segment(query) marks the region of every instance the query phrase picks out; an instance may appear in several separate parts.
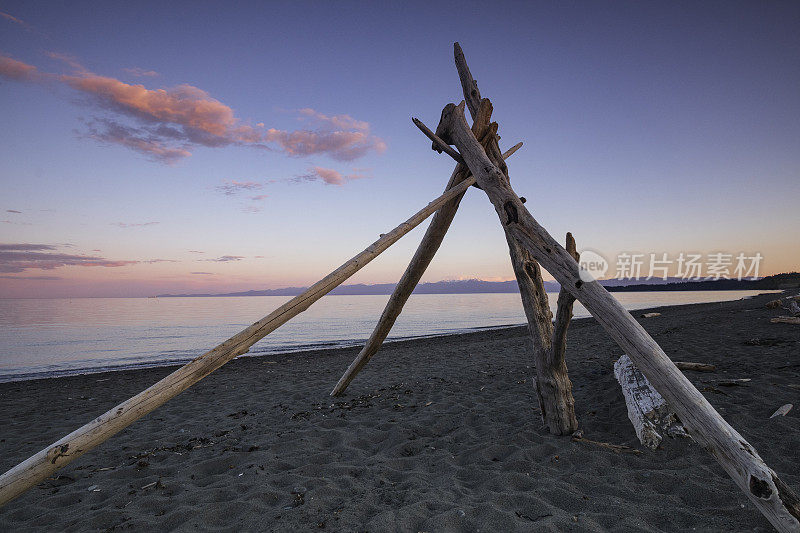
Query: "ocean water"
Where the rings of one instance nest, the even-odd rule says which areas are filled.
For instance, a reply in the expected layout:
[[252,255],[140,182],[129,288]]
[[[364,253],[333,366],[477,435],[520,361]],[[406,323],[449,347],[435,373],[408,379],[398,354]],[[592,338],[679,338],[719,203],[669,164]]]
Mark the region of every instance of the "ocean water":
[[[200,355],[269,313],[291,297],[260,296],[255,297],[19,299],[0,299],[0,382],[63,375],[186,362]],[[248,355],[278,354],[307,349],[328,348],[360,345],[369,336],[388,299],[388,295],[326,296],[306,311],[258,342]],[[432,294],[412,296],[392,331],[389,340],[436,335],[523,324],[525,317],[518,294]],[[669,292],[611,293],[629,310],[659,306],[735,300],[764,291],[688,291]],[[576,302],[574,312],[576,317],[590,316],[582,306]],[[551,308],[555,311],[556,293],[549,294]]]

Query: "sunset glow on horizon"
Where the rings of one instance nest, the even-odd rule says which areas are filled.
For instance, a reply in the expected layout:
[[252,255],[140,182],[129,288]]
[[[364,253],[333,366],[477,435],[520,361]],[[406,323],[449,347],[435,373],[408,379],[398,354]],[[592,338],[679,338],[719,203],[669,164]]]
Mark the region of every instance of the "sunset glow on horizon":
[[[165,293],[218,293],[311,285],[439,195],[453,169],[452,159],[435,153],[410,120],[412,114],[435,128],[443,105],[462,99],[451,44],[459,40],[482,91],[493,102],[503,150],[522,140],[525,146],[508,161],[512,184],[534,216],[559,241],[571,230],[579,245],[611,258],[621,253],[762,254],[760,276],[800,270],[800,209],[800,63],[799,4],[789,3],[619,4],[613,12],[598,4],[574,5],[504,3],[477,18],[481,3],[456,4],[244,3],[224,11],[222,4],[147,4],[40,4],[0,2],[0,104],[3,118],[0,217],[0,298],[148,296]],[[485,193],[471,189],[423,282],[474,278],[497,281],[513,279],[505,237]],[[398,281],[426,228],[426,221],[347,283],[390,283]]]

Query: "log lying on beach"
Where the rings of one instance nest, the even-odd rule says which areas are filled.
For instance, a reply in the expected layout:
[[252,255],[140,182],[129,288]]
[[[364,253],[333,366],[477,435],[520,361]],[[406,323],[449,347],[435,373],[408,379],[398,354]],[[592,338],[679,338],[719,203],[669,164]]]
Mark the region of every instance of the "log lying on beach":
[[305,291],[263,318],[203,355],[170,374],[149,388],[115,407],[34,455],[0,476],[0,506],[15,498],[33,486],[44,480],[54,472],[87,452],[239,355],[246,353],[253,344],[304,310],[350,277],[444,205],[463,194],[476,180],[470,177],[448,190],[410,218],[380,238],[362,252],[355,256]]
[[622,389],[627,408],[628,416],[634,428],[639,441],[645,446],[651,449],[656,449],[662,441],[664,433],[670,436],[689,436],[664,398],[655,390],[647,379],[634,365],[627,355],[623,355],[614,363],[614,374]]
[[437,133],[443,141],[454,145],[493,205],[503,226],[515,237],[558,282],[576,297],[598,321],[673,408],[693,438],[714,456],[729,475],[774,526],[781,531],[800,531],[800,498],[771,470],[747,441],[729,425],[672,362],[660,347],[627,310],[596,281],[584,282],[580,277],[578,263],[530,214],[497,167],[493,164],[471,132],[466,122],[462,105],[448,104],[443,110]]
[[774,418],[780,416],[784,416],[793,408],[793,404],[789,403],[782,406],[775,411],[770,417],[770,418]]
[[784,323],[789,324],[800,325],[800,317],[779,316],[781,317],[775,317],[770,320],[771,323]]
[[712,364],[701,363],[691,362],[684,362],[676,361],[674,363],[677,368],[681,370],[686,370],[702,372],[712,372],[716,370],[716,366]]

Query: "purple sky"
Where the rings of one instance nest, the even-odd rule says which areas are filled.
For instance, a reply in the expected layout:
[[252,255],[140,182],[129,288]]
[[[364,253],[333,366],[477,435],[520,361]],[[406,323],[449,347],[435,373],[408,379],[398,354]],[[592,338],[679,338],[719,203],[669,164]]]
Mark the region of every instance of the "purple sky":
[[[461,100],[451,43],[460,41],[484,95],[492,99],[504,149],[521,140],[526,146],[508,162],[513,184],[536,218],[558,238],[573,230],[580,248],[590,248],[613,260],[620,253],[762,253],[761,275],[799,269],[800,178],[800,6],[797,2],[431,3],[235,3],[235,9],[218,2],[155,3],[2,1],[0,5],[0,165],[0,297],[141,296],[166,292],[218,292],[311,284],[441,193],[454,164],[434,151],[409,120],[415,115],[434,128],[444,104]],[[502,231],[483,192],[470,190],[448,236],[423,281],[464,278],[509,279],[512,273]],[[425,223],[352,279],[355,284],[397,281],[424,231]]]

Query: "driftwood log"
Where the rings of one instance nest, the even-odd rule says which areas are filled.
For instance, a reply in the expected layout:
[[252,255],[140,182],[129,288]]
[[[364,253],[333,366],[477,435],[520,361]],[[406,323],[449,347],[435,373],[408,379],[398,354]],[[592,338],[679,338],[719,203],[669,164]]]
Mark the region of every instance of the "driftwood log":
[[[412,259],[389,299],[376,326],[362,349],[332,390],[331,396],[339,396],[344,392],[352,381],[378,351],[388,335],[406,303],[438,250],[451,223],[454,218],[464,193],[461,193],[443,206],[436,212]],[[445,190],[449,190],[471,176],[469,171],[463,164],[457,164]],[[502,155],[506,160],[521,147],[523,143],[519,143]]]
[[638,370],[627,355],[623,355],[614,363],[614,374],[621,387],[627,408],[628,416],[634,428],[639,441],[645,446],[651,449],[656,449],[662,441],[664,433],[670,436],[688,436],[666,401],[652,386],[645,376]]
[[775,411],[770,417],[770,418],[774,418],[780,416],[784,416],[793,408],[793,404],[789,403],[782,406]]
[[[554,329],[548,297],[545,290],[539,264],[530,253],[507,230],[505,234],[513,267],[528,325],[536,376],[535,383],[542,418],[552,434],[568,435],[577,430],[578,424],[575,414],[572,387],[564,357],[567,329],[572,316],[572,306],[574,299],[559,294],[556,325]],[[489,123],[493,108],[489,99],[482,98],[477,83],[471,73],[460,45],[455,42],[454,57],[466,104],[474,121],[473,131],[482,124],[486,131],[484,138],[476,137],[490,160],[503,174],[505,182],[510,182],[507,166],[500,154],[497,123]],[[568,246],[572,235],[568,235]]]
[[770,319],[770,323],[782,323],[789,324],[800,325],[800,317],[781,316]]
[[350,277],[444,205],[463,194],[476,181],[471,177],[451,188],[403,223],[384,235],[367,248],[321,280],[268,315],[196,359],[170,374],[147,389],[103,414],[4,473],[0,478],[0,507],[45,479],[58,469],[66,465],[128,426],[239,355],[246,353],[253,344],[306,309],[312,304]]
[[775,527],[782,531],[800,531],[800,500],[784,482],[768,467],[749,443],[725,421],[671,361],[660,347],[622,305],[596,281],[586,282],[580,279],[578,263],[530,214],[505,178],[504,173],[493,164],[467,125],[463,105],[448,104],[443,110],[437,133],[442,140],[455,146],[495,208],[501,223],[523,247],[527,249],[555,279],[581,302],[628,355],[673,408],[694,439],[712,454],[731,477]]
[[712,364],[701,363],[693,362],[680,362],[676,361],[675,364],[678,369],[682,370],[686,370],[702,372],[712,372],[716,370],[716,366]]

